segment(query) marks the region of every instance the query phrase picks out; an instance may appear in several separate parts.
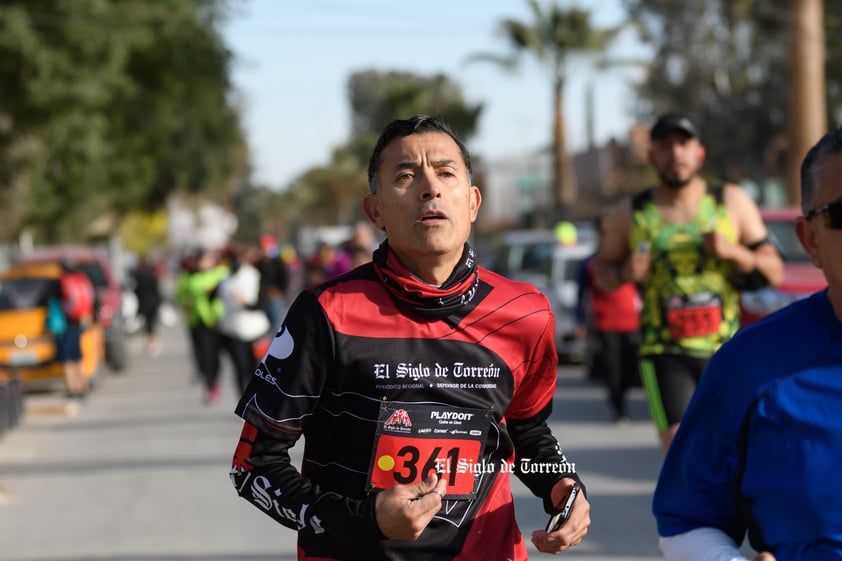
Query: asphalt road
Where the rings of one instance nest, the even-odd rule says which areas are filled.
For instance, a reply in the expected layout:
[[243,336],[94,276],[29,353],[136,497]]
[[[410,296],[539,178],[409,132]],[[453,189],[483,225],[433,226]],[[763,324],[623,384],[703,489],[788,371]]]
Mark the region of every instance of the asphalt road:
[[[105,373],[90,396],[74,412],[57,393],[27,396],[22,424],[0,437],[0,561],[287,561],[295,559],[295,535],[237,497],[227,476],[241,422],[233,415],[235,381],[229,362],[225,362],[225,391],[222,403],[204,406],[191,364],[183,327],[163,327],[163,353],[156,357],[145,356],[139,339],[131,341],[131,367],[121,375]],[[612,424],[602,388],[584,380],[579,367],[562,367],[560,373],[552,427],[585,480],[592,505],[592,527],[584,543],[558,558],[599,560],[648,561],[661,559],[649,504],[662,457],[639,388],[631,392],[631,423],[622,427]],[[516,481],[514,491],[519,522],[526,536],[547,522],[538,500]],[[529,547],[532,559],[549,558]]]

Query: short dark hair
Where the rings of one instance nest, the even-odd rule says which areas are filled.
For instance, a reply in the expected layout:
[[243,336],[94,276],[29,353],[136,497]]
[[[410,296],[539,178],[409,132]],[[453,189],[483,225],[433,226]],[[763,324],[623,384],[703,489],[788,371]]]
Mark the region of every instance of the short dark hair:
[[470,154],[464,144],[446,123],[432,116],[418,114],[406,119],[395,119],[384,128],[377,142],[370,158],[368,169],[368,180],[371,194],[379,192],[379,185],[377,181],[376,174],[381,163],[382,152],[395,138],[430,132],[442,132],[450,136],[460,149],[467,172],[469,184],[471,182],[472,168]]
[[800,171],[801,195],[801,210],[805,214],[812,210],[815,204],[815,199],[819,188],[818,179],[823,163],[831,156],[842,152],[842,127],[838,127],[824,135],[807,153],[802,162]]

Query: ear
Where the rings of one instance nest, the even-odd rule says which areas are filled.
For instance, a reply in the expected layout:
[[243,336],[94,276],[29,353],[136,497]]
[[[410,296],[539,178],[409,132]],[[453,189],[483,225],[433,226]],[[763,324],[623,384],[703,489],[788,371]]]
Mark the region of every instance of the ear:
[[478,211],[481,205],[481,193],[478,187],[474,186],[471,186],[471,190],[469,195],[470,199],[470,209],[471,223],[475,222],[478,215]]
[[822,267],[817,245],[816,232],[811,222],[803,217],[797,217],[795,224],[795,228],[796,234],[802,246],[810,257],[814,265],[821,269]]
[[385,231],[385,224],[380,214],[377,196],[373,194],[367,194],[363,200],[363,211],[374,226],[379,229]]
[[701,164],[703,163],[706,157],[706,150],[704,146],[700,145],[697,157],[698,159],[698,163]]

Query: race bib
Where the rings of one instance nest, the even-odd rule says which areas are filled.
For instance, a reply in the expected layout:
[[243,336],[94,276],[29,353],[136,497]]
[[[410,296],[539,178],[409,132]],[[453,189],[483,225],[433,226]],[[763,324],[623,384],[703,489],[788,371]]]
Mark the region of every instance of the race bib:
[[482,471],[474,468],[481,464],[482,451],[491,421],[491,411],[444,406],[384,402],[381,406],[373,451],[369,469],[367,490],[388,489],[398,484],[403,485],[417,483],[435,472],[447,482],[447,500],[469,500],[475,497],[476,475]]
[[665,317],[671,336],[675,339],[680,339],[707,336],[718,333],[722,319],[722,299],[716,294],[707,292],[688,296],[672,296],[665,301]]

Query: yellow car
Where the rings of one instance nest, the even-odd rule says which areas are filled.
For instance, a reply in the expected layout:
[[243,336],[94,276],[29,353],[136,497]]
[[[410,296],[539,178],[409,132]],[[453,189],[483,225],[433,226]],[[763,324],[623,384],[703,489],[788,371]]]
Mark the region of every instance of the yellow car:
[[[24,389],[43,389],[62,384],[64,379],[62,364],[56,360],[57,347],[54,336],[46,327],[49,297],[59,294],[59,280],[63,270],[59,262],[52,263],[18,264],[0,275],[0,379],[16,377],[22,382]],[[99,371],[104,352],[104,337],[100,326],[94,323],[83,328],[80,344],[82,353],[82,372],[92,383]]]

